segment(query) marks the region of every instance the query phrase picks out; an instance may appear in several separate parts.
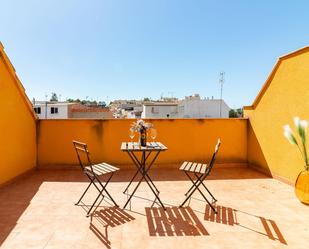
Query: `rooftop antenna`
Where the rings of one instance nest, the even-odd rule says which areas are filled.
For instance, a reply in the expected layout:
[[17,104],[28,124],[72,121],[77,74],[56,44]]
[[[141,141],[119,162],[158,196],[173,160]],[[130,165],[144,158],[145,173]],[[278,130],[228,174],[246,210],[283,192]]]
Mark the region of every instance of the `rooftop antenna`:
[[49,94],[45,93],[45,119],[47,119],[47,101],[48,95]]
[[220,119],[222,116],[222,101],[223,89],[223,85],[225,81],[225,72],[223,71],[222,70],[219,74],[219,83],[221,88],[220,91]]

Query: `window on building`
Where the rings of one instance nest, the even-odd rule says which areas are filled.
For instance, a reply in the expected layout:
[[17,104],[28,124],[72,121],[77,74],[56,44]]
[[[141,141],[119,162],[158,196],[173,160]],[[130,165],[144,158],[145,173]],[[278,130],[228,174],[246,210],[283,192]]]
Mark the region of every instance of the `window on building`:
[[51,114],[57,114],[58,112],[58,107],[51,107]]
[[159,108],[157,107],[152,107],[151,109],[151,113],[158,114],[159,112]]
[[41,114],[41,107],[34,107],[34,110],[36,114]]

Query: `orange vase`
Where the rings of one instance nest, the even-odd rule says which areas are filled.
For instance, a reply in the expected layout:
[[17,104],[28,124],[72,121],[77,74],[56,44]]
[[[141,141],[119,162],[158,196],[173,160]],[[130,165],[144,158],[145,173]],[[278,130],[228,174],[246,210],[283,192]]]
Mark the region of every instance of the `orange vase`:
[[295,193],[299,200],[304,203],[309,205],[309,170],[303,170],[298,176],[295,185]]

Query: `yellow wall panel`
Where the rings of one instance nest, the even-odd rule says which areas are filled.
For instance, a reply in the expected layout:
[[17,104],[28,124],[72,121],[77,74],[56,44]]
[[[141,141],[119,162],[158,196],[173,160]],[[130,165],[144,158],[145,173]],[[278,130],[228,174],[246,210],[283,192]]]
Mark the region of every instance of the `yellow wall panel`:
[[[161,164],[178,164],[185,160],[202,161],[207,162],[212,155],[217,138],[221,138],[222,144],[218,158],[218,162],[225,163],[247,163],[247,119],[154,119],[149,121],[154,124],[158,132],[157,140],[168,146],[168,150],[160,155],[157,162]],[[124,141],[130,141],[129,134],[130,124],[134,121],[127,119],[113,120],[40,120],[38,126],[38,162],[39,166],[53,165],[76,165],[77,161],[75,153],[73,149],[72,140],[78,140],[87,143],[92,154],[93,160],[97,162],[102,161],[108,162],[117,165],[123,165],[132,164],[127,154],[120,151],[120,144]],[[137,136],[133,139],[137,142]]]
[[0,177],[0,185],[29,170],[36,166],[36,119],[27,101],[28,101],[23,93],[23,89],[17,77],[13,68],[5,54],[0,43],[0,126]]
[[303,119],[309,120],[309,48],[293,54],[281,58],[271,76],[266,88],[261,90],[264,91],[255,107],[245,110],[245,115],[249,117],[248,132],[248,162],[256,166],[266,169],[275,175],[284,178],[291,182],[294,182],[298,174],[303,168],[304,164],[296,147],[290,144],[283,135],[283,125],[289,124],[294,128],[293,117],[298,116]]

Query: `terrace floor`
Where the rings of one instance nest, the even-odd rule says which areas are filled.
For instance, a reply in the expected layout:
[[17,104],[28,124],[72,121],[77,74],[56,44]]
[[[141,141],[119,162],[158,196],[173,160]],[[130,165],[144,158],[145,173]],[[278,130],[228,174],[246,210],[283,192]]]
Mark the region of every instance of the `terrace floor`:
[[[140,198],[133,198],[131,207],[131,211],[111,207],[108,203],[104,202],[97,208],[92,217],[86,218],[87,205],[91,204],[97,193],[95,189],[91,190],[84,200],[85,205],[75,206],[74,203],[87,185],[86,179],[79,170],[39,170],[14,183],[0,189],[0,244],[2,248],[38,248],[42,249],[57,248],[157,248],[291,248],[296,249],[309,248],[309,207],[302,204],[295,197],[293,187],[287,185],[251,169],[238,167],[240,168],[215,168],[210,178],[206,183],[218,200],[217,204],[219,213],[215,216],[197,192],[190,202],[189,206],[181,209],[177,207],[184,198],[184,194],[191,185],[183,173],[173,169],[155,169],[152,173],[162,199],[168,208],[165,212],[156,205],[151,208],[154,197],[146,184],[142,184],[137,194]],[[122,208],[127,196],[122,193],[133,171],[127,170],[120,170],[109,186],[109,190]]]

